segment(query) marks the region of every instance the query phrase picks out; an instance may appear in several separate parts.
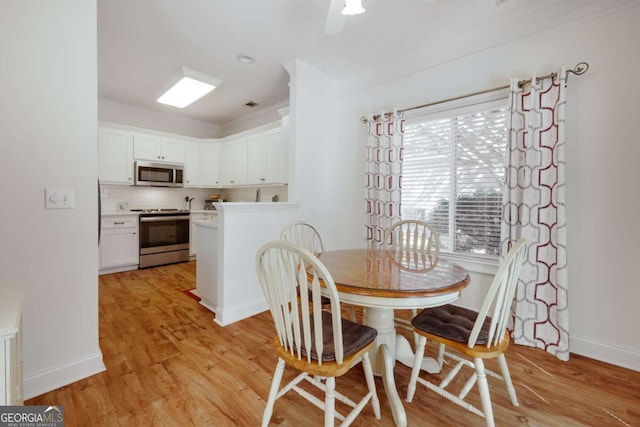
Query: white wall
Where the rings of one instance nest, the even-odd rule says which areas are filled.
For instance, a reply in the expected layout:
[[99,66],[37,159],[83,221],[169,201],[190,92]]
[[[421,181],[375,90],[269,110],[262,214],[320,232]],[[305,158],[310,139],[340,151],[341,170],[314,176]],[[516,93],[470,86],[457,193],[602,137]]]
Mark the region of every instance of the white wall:
[[[88,0],[53,0],[42,2],[7,0],[0,3],[0,84],[2,88],[0,99],[0,173],[2,206],[0,210],[0,278],[24,282],[26,289],[23,314],[24,394],[28,398],[104,370],[98,342],[98,319],[97,164],[97,91],[96,2]],[[44,210],[44,188],[66,188],[75,191],[75,209]]]
[[[357,139],[358,128],[342,126],[340,121],[341,105],[337,101],[337,83],[303,61],[297,60],[285,66],[291,77],[290,133],[292,141],[288,196],[290,201],[301,201],[297,219],[312,221],[322,234],[326,249],[345,247],[364,247],[364,230],[363,217],[351,215],[356,206],[360,208],[360,212],[364,212],[364,202],[362,188],[365,176],[357,173],[364,157],[358,156],[359,150]],[[345,139],[346,135],[339,132],[351,132],[352,138]]]
[[[634,2],[629,6],[590,17],[576,16],[574,22],[509,41],[506,33],[501,44],[470,54],[461,49],[461,57],[430,68],[398,70],[395,79],[377,80],[374,74],[341,86],[342,94],[331,101],[320,95],[321,88],[300,90],[304,84],[299,73],[292,74],[291,125],[294,131],[298,162],[292,182],[296,190],[289,200],[301,200],[300,211],[306,212],[321,224],[323,233],[332,244],[344,247],[361,243],[363,238],[364,150],[367,126],[360,124],[360,117],[368,113],[408,107],[507,84],[511,77],[525,78],[534,73],[547,74],[563,64],[570,68],[584,60],[592,66],[586,76],[569,78],[567,166],[569,265],[571,326],[571,348],[573,352],[640,370],[640,334],[630,332],[637,322],[637,303],[640,299],[640,287],[634,265],[640,257],[640,198],[637,162],[640,157],[640,145],[634,133],[635,116],[640,106],[640,93],[635,78],[640,62],[638,52],[640,5]],[[473,273],[473,294],[479,285],[485,287],[491,277]],[[387,73],[391,64],[381,64],[381,70]],[[465,305],[475,304],[467,298]]]

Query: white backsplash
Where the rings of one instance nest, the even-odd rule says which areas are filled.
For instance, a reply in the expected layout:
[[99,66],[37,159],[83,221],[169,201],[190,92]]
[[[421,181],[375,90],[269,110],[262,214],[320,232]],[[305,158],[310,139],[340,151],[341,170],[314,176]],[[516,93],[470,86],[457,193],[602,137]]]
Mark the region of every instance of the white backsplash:
[[[143,187],[112,185],[101,185],[100,189],[102,209],[103,212],[112,212],[130,209],[149,209],[153,208],[168,209],[178,208],[183,210],[186,206],[185,197],[195,198],[191,203],[191,209],[195,210],[204,209],[204,202],[211,194],[220,194],[225,201],[236,202],[254,202],[256,197],[256,191],[259,187],[251,187],[219,190],[214,189],[175,188],[153,187]],[[279,186],[275,187],[260,187],[261,193],[261,201],[270,203],[277,193],[279,202],[287,201],[287,186]]]
[[223,197],[226,201],[233,202],[255,202],[257,189],[260,188],[262,202],[271,202],[273,197],[277,194],[279,202],[283,202],[288,201],[288,187],[284,186],[278,186],[276,187],[252,187],[228,189],[223,190]]

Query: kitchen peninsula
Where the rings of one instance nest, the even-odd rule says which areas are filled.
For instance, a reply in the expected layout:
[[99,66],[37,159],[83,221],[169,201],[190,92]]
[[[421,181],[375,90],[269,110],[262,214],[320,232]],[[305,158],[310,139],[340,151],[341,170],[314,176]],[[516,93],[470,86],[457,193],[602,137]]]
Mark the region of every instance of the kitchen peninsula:
[[216,203],[218,215],[217,220],[204,220],[192,221],[196,228],[197,262],[196,293],[201,299],[201,304],[215,313],[215,323],[225,326],[268,309],[255,272],[255,256],[259,248],[269,241],[279,239],[280,232],[284,226],[295,219],[298,206],[298,202],[258,203],[239,203]]

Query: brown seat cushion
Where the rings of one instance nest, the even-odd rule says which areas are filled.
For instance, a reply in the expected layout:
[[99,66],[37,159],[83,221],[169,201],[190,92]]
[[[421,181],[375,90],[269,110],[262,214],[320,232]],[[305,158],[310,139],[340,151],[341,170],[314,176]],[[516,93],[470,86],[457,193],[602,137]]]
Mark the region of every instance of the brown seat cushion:
[[[425,332],[454,341],[463,343],[467,343],[477,317],[478,313],[472,310],[452,305],[446,305],[444,306],[425,309],[419,314],[412,319],[412,325],[416,328]],[[477,339],[476,344],[486,344],[488,340],[488,331],[490,326],[491,318],[487,317]]]
[[[374,340],[377,335],[377,330],[373,328],[342,318],[343,352],[344,357],[348,356],[362,349]],[[333,329],[331,313],[323,310],[322,315],[323,344],[322,361],[335,361],[335,350],[333,340]],[[312,360],[318,360],[315,344],[312,343],[311,356]],[[303,357],[307,354],[303,345],[302,351]],[[313,325],[313,318],[310,323]]]

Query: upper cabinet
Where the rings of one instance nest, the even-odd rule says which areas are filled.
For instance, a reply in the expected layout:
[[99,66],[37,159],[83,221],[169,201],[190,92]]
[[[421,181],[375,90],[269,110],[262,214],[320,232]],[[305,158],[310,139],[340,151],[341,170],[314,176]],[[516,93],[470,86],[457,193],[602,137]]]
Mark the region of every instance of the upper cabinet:
[[286,183],[284,168],[284,150],[282,142],[282,133],[280,128],[251,133],[247,136],[233,138],[222,144],[220,151],[220,181],[223,186],[280,184]]
[[185,163],[185,146],[183,141],[159,136],[134,133],[133,138],[134,144],[133,155],[135,160],[143,160],[176,163]]
[[243,185],[247,184],[247,137],[239,137],[223,143],[220,149],[220,180],[223,186],[230,186]]
[[196,142],[189,141],[185,143],[185,157],[184,168],[185,178],[184,183],[185,187],[198,187],[199,183],[199,147],[200,143]]
[[284,155],[280,128],[270,130],[257,133],[248,137],[248,184],[272,184],[283,183],[283,157]]
[[220,178],[220,157],[219,153],[220,147],[220,143],[199,143],[199,185],[202,187],[221,187]]
[[185,146],[185,187],[221,188],[219,169],[219,154],[220,144],[216,142],[200,142],[186,141]]
[[106,184],[134,185],[134,161],[139,160],[184,164],[184,187],[201,188],[222,188],[227,187],[286,184],[288,159],[285,141],[286,126],[273,128],[274,123],[264,127],[225,138],[223,143],[217,139],[200,139],[168,135],[162,136],[144,133],[144,129],[128,129],[120,127],[99,127],[99,180]]
[[130,132],[114,129],[100,127],[98,130],[98,174],[101,182],[107,184],[118,184],[133,185],[134,181],[133,146],[133,134]]

